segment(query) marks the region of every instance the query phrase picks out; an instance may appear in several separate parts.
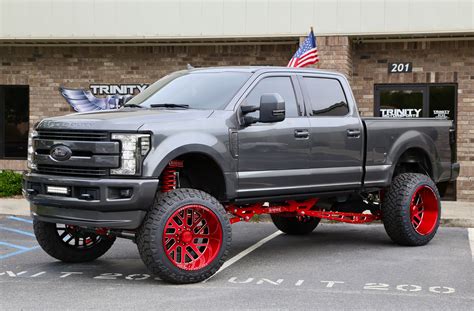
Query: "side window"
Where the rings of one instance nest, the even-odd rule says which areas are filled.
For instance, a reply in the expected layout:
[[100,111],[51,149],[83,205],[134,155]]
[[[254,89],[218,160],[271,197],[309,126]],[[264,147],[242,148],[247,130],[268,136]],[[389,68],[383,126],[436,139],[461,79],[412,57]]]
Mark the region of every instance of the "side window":
[[[285,102],[285,110],[286,117],[299,117],[299,110],[297,104],[293,86],[290,77],[269,77],[261,80],[250,92],[247,96],[245,101],[245,105],[255,106],[259,104],[261,95],[267,93],[276,93],[280,94],[283,98]],[[258,117],[258,112],[248,114],[254,117]]]
[[335,79],[323,78],[303,77],[303,84],[309,95],[311,108],[310,114],[314,116],[343,116],[349,113],[348,103],[341,85],[339,81]]

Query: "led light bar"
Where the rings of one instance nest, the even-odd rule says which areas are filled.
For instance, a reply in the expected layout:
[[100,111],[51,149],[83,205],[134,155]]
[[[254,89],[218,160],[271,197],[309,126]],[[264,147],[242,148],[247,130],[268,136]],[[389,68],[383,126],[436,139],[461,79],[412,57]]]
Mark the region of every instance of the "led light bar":
[[46,192],[48,193],[57,194],[68,195],[69,193],[69,189],[66,187],[48,186],[46,188]]

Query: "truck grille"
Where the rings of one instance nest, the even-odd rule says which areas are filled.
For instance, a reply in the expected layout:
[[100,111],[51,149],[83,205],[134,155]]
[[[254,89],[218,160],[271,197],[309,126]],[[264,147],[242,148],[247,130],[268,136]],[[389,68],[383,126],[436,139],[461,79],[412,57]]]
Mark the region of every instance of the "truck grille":
[[91,177],[95,177],[104,176],[108,173],[106,169],[94,168],[87,168],[70,167],[47,165],[37,165],[37,172],[50,175],[57,175],[74,176]]
[[57,130],[51,131],[53,130],[38,130],[38,139],[64,140],[85,141],[107,141],[109,138],[109,134],[106,132],[95,132],[85,131]]
[[[34,161],[37,167],[36,172],[51,175],[94,177],[105,176],[109,174],[109,169],[118,167],[120,162],[120,151],[119,142],[114,141],[110,141],[108,132],[99,132],[72,130],[58,130],[52,129],[42,130],[40,129],[33,142],[35,149]],[[72,154],[67,160],[54,160],[50,154],[58,145],[63,145],[69,148]]]

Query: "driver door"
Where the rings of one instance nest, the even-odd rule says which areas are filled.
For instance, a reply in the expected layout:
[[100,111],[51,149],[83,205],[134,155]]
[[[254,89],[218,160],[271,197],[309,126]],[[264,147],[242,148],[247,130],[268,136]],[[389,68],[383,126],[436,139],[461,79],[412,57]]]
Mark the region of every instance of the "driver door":
[[[255,82],[243,101],[244,105],[259,106],[261,94],[270,93],[279,93],[285,101],[285,120],[273,123],[262,123],[258,122],[241,128],[238,132],[239,145],[238,168],[238,197],[254,197],[290,193],[294,193],[296,189],[303,191],[311,177],[307,174],[310,147],[309,138],[309,121],[307,117],[303,117],[303,107],[302,97],[297,85],[291,75],[264,75]],[[258,118],[258,111],[249,115]]]

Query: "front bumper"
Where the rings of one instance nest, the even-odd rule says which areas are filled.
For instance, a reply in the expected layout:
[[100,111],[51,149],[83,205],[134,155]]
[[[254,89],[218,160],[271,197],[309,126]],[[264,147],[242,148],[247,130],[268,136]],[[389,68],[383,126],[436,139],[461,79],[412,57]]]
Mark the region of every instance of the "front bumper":
[[[32,173],[25,173],[23,183],[23,194],[31,204],[31,210],[33,217],[43,221],[59,223],[64,223],[84,226],[129,229],[134,229],[139,226],[153,202],[158,186],[158,179],[119,179],[81,178],[47,175]],[[63,195],[47,193],[47,186],[66,188],[68,193]],[[128,190],[130,195],[126,197],[120,197],[120,190]]]

